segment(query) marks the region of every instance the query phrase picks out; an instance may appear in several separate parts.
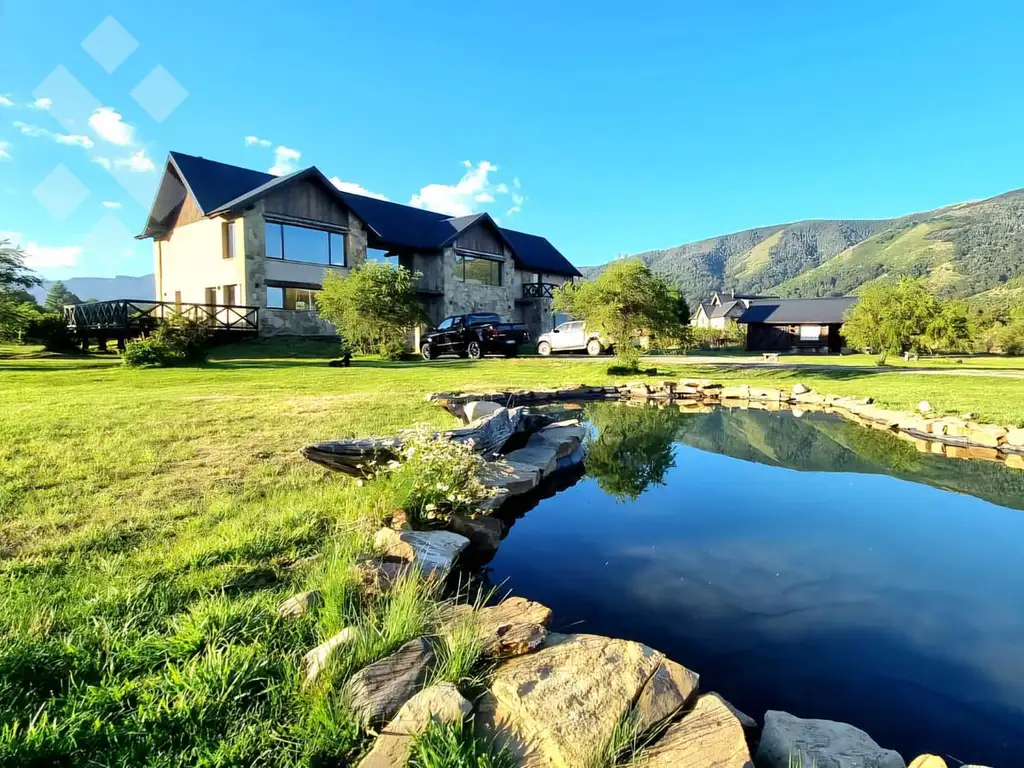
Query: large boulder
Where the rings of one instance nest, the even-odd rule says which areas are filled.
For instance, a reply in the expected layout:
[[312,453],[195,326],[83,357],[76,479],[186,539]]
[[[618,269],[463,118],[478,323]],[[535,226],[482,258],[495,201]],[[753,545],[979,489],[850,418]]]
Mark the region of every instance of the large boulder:
[[507,661],[494,671],[489,693],[482,699],[477,722],[483,734],[507,745],[522,765],[546,765],[569,768],[588,765],[609,740],[663,660],[664,655],[636,642],[580,634],[576,635],[549,635],[548,644],[538,652]]
[[666,657],[661,663],[645,686],[635,706],[639,719],[641,730],[664,721],[673,716],[687,704],[698,689],[699,677],[697,673],[691,671]]
[[527,470],[536,472],[539,480],[543,480],[557,469],[557,463],[559,447],[552,443],[544,440],[536,440],[536,435],[531,437],[526,446],[505,455],[505,461],[517,467],[521,467]]
[[456,558],[469,544],[469,539],[459,534],[448,531],[398,531],[388,528],[383,528],[375,535],[374,544],[387,557],[396,558],[414,563],[425,576],[444,575],[451,569]]
[[346,687],[353,709],[364,723],[376,727],[382,725],[391,719],[401,707],[418,692],[427,675],[429,667],[435,659],[435,652],[426,638],[420,637],[406,643],[389,656],[365,667],[350,678]]
[[817,768],[907,768],[902,757],[894,751],[882,748],[865,732],[848,724],[826,720],[802,719],[782,711],[768,711],[765,716],[765,722],[756,756],[759,768],[789,768],[791,757],[801,755],[805,765],[813,765]]
[[362,592],[370,597],[386,593],[401,579],[405,576],[413,566],[408,562],[402,559],[386,560],[375,558],[361,558],[353,567],[353,574]]
[[742,725],[720,698],[712,695],[700,696],[693,709],[678,722],[671,725],[657,742],[646,753],[643,765],[647,768],[753,768]]
[[471,713],[472,706],[451,683],[442,683],[425,689],[414,696],[401,707],[397,714],[387,725],[374,743],[372,749],[358,764],[358,768],[404,768],[408,762],[413,736],[423,733],[431,722],[460,723]]
[[546,444],[556,448],[556,459],[571,455],[576,448],[581,444],[586,435],[586,429],[575,420],[570,420],[561,422],[557,422],[543,428],[530,437],[528,444]]
[[463,406],[464,419],[468,425],[484,417],[503,409],[502,405],[496,402],[490,401],[472,401]]

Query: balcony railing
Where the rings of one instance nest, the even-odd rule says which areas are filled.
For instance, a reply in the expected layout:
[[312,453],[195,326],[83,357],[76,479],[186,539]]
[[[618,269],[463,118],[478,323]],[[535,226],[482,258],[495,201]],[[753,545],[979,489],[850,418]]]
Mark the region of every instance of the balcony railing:
[[523,283],[522,299],[553,299],[555,290],[558,288],[558,284],[546,283]]
[[138,300],[113,300],[108,301],[64,305],[64,318],[68,328],[79,333],[90,332],[146,332],[152,330],[162,322],[175,316],[181,316],[219,330],[255,332],[259,329],[258,306],[215,305]]

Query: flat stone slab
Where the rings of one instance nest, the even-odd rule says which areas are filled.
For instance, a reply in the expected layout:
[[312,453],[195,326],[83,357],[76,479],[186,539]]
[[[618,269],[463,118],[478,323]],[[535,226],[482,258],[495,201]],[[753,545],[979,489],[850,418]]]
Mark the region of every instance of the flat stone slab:
[[374,544],[388,557],[394,557],[414,563],[425,576],[432,576],[438,573],[445,574],[451,569],[456,558],[469,544],[469,539],[459,534],[448,531],[398,531],[388,528],[383,528],[375,535]]
[[484,515],[472,517],[461,515],[453,515],[449,522],[449,526],[452,531],[469,539],[472,545],[483,550],[496,550],[499,546],[504,529],[504,524],[497,518]]
[[646,759],[641,764],[649,768],[753,768],[743,729],[738,720],[719,698],[709,695],[699,697],[694,708],[679,721],[670,726],[662,736],[646,753]]
[[429,665],[435,661],[434,650],[426,638],[420,637],[408,642],[390,655],[360,670],[351,677],[346,687],[353,709],[363,722],[375,727],[382,725],[392,719],[401,707],[418,692],[427,675]]
[[487,486],[498,490],[508,496],[519,495],[529,492],[536,488],[541,479],[540,470],[535,467],[509,460],[505,458],[488,463],[481,474],[481,481]]
[[591,635],[552,635],[546,646],[534,653],[505,662],[494,671],[489,693],[482,698],[477,718],[478,727],[482,733],[507,745],[522,765],[553,766],[575,768],[588,765],[609,739],[664,658],[663,654],[639,643]]
[[473,401],[466,403],[463,407],[464,419],[467,424],[473,423],[477,420],[501,410],[503,407],[500,403],[491,401]]
[[413,737],[423,732],[431,722],[443,722],[460,723],[472,712],[472,706],[452,683],[443,683],[424,689],[404,704],[393,719],[386,725],[369,752],[358,764],[358,768],[403,768],[407,765]]
[[880,747],[867,733],[851,725],[827,720],[802,719],[781,711],[768,711],[756,757],[759,768],[790,768],[791,755],[801,754],[805,765],[813,765],[819,768],[906,768],[905,762],[897,752]]
[[309,590],[311,591],[301,592],[287,599],[280,603],[277,609],[278,615],[283,618],[294,618],[302,616],[319,607],[322,603],[322,593],[318,590]]
[[525,447],[511,452],[505,456],[505,461],[534,470],[539,473],[541,481],[554,472],[557,466],[558,448],[550,442],[544,441],[535,441],[533,436]]

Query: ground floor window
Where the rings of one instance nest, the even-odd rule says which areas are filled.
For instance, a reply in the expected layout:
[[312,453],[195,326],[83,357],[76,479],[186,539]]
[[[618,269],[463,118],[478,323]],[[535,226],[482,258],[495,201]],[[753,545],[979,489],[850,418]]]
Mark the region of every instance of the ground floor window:
[[312,310],[316,309],[315,298],[319,291],[313,289],[277,286],[267,286],[267,307],[275,309],[298,310]]
[[801,325],[799,328],[799,338],[803,341],[815,341],[821,338],[822,334],[822,327],[819,325]]
[[495,260],[475,257],[457,253],[455,257],[455,268],[456,278],[461,282],[474,283],[495,286],[500,286],[503,262]]
[[237,286],[233,284],[223,286],[223,304],[227,306],[232,306],[236,305],[236,298],[237,300],[236,292]]

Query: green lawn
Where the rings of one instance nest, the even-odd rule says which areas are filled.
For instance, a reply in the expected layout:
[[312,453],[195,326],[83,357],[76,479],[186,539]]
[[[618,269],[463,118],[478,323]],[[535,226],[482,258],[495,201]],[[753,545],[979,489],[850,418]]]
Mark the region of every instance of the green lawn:
[[[350,369],[325,367],[334,350],[318,343],[289,342],[221,347],[206,366],[192,369],[128,370],[112,356],[63,357],[17,348],[0,348],[0,704],[0,765],[344,765],[367,745],[330,681],[308,692],[300,687],[301,654],[348,623],[361,622],[374,637],[335,669],[336,676],[383,654],[431,625],[424,585],[412,584],[403,592],[368,604],[353,597],[347,566],[367,544],[380,519],[395,506],[394,490],[374,482],[362,486],[303,461],[296,449],[322,439],[391,432],[414,423],[451,424],[451,417],[423,399],[427,392],[608,382],[603,365],[578,358],[390,363],[360,360]],[[1024,380],[846,371],[822,373],[740,369],[671,367],[658,376],[703,375],[719,380],[789,386],[799,380],[823,392],[874,396],[887,407],[912,408],[923,398],[942,411],[979,411],[984,420],[1024,424]],[[294,622],[278,620],[274,608],[281,599],[310,585],[327,586],[331,597],[320,613]]]

